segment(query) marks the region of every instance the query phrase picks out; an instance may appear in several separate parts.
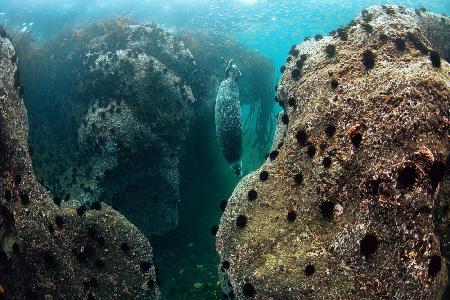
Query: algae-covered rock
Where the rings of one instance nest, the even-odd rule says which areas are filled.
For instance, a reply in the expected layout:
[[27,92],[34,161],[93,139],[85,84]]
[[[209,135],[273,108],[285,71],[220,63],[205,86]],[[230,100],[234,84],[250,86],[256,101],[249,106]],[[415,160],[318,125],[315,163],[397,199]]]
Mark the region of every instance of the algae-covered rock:
[[449,39],[445,44],[439,33],[447,35],[450,21],[447,17],[427,12],[418,13],[401,7],[377,6],[364,11],[348,25],[317,41],[307,41],[292,49],[278,88],[278,98],[287,115],[278,126],[287,126],[281,145],[260,169],[244,178],[235,189],[222,218],[216,244],[220,257],[224,291],[239,298],[281,299],[440,299],[448,280],[445,256],[449,257],[448,227],[450,190],[449,169],[449,139],[450,66],[439,54],[446,55]]
[[27,113],[22,100],[15,50],[6,35],[1,35],[0,40],[0,232],[0,298],[5,299],[159,299],[159,291],[155,278],[155,269],[152,263],[152,249],[147,239],[130,223],[121,215],[105,204],[97,203],[89,210],[74,201],[63,201],[49,193],[36,179],[29,154]]

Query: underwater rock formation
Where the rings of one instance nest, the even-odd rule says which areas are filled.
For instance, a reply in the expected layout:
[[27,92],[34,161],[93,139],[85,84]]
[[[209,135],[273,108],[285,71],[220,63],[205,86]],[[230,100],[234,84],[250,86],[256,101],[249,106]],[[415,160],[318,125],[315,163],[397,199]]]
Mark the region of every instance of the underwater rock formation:
[[272,144],[271,151],[268,155],[273,157],[275,155],[272,153],[278,153],[278,149],[282,147],[286,132],[287,126],[282,120],[286,118],[284,113],[278,113],[277,118],[277,125]]
[[33,146],[35,167],[42,182],[63,199],[74,198],[88,204],[103,200],[113,205],[144,233],[162,233],[176,226],[178,222],[177,206],[179,201],[179,176],[180,158],[193,116],[193,105],[196,100],[185,78],[195,75],[196,69],[193,56],[180,40],[152,24],[136,25],[123,18],[95,23],[86,27],[63,33],[39,49],[26,49],[19,37],[14,41],[18,47],[24,73],[25,103],[30,113],[31,142]]
[[[95,23],[88,26],[64,32],[38,48],[33,47],[30,37],[19,34],[13,36],[22,72],[22,82],[25,87],[24,99],[30,119],[30,143],[33,149],[33,163],[40,182],[62,199],[74,198],[88,204],[101,200],[110,203],[122,213],[145,234],[161,234],[177,226],[181,156],[185,148],[185,142],[194,121],[198,118],[209,119],[210,128],[214,129],[214,102],[219,85],[224,76],[220,56],[229,57],[233,54],[242,61],[246,72],[240,82],[244,103],[262,103],[258,107],[264,108],[259,124],[269,124],[273,103],[273,67],[269,60],[256,53],[248,51],[237,43],[224,47],[225,43],[221,39],[217,51],[207,51],[207,47],[212,41],[194,33],[183,33],[182,37],[177,37],[159,28],[154,24],[136,24],[128,19],[119,18]],[[269,128],[261,128],[259,134],[263,143]],[[195,58],[183,41],[187,41],[195,53]],[[215,136],[207,136],[204,140],[212,140]],[[254,84],[254,80],[259,80],[259,85]]]
[[0,299],[159,299],[159,291],[155,278],[155,269],[152,263],[152,249],[147,239],[121,215],[105,204],[97,202],[90,210],[72,200],[61,202],[59,198],[50,194],[37,180],[32,167],[28,143],[28,124],[26,110],[22,100],[17,63],[17,56],[13,47],[6,35],[1,35],[0,40],[0,232]]
[[450,191],[449,168],[449,139],[450,65],[438,54],[448,48],[449,39],[444,43],[438,33],[448,31],[450,20],[444,16],[392,6],[376,6],[364,11],[348,25],[320,39],[307,41],[292,49],[278,88],[278,98],[286,114],[282,126],[287,126],[282,146],[260,169],[241,180],[230,199],[220,223],[216,244],[220,256],[224,293],[230,293],[240,299],[440,299],[448,279],[445,255],[449,260],[449,211]]
[[241,158],[243,149],[242,132],[242,122],[238,83],[241,73],[237,66],[231,60],[226,63],[226,77],[222,82],[219,88],[216,100],[215,109],[215,114],[216,134],[223,153],[226,160],[230,165],[233,172],[237,177],[242,176],[242,163]]

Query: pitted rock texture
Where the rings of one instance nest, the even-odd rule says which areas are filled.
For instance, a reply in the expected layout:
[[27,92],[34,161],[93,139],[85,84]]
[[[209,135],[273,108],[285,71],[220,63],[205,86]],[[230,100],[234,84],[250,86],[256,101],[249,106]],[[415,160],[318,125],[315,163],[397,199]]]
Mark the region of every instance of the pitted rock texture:
[[28,144],[28,127],[27,114],[21,97],[16,55],[13,46],[5,34],[0,36],[0,222],[0,299],[159,299],[160,295],[155,276],[155,269],[152,263],[152,249],[147,239],[130,223],[121,215],[104,203],[96,203],[90,211],[75,201],[66,201],[62,203],[60,199],[50,194],[37,180],[32,167]]
[[276,155],[255,172],[244,178],[235,189],[222,218],[216,244],[225,272],[224,293],[231,286],[231,294],[240,299],[441,299],[448,280],[445,255],[449,255],[449,211],[450,191],[449,168],[449,103],[450,99],[449,64],[437,54],[437,50],[447,49],[448,45],[435,44],[436,36],[423,29],[423,20],[437,32],[448,30],[449,19],[444,16],[392,6],[376,6],[364,11],[350,24],[317,41],[307,41],[291,50],[283,76],[278,86],[278,98],[288,117],[284,140]]

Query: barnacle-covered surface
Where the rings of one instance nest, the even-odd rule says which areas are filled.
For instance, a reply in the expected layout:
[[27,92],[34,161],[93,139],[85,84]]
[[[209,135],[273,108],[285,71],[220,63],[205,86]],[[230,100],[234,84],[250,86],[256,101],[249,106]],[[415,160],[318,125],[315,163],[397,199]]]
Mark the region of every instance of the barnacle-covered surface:
[[278,150],[274,148],[266,163],[260,169],[244,178],[235,189],[222,218],[216,244],[222,263],[224,292],[239,298],[274,299],[440,299],[448,280],[445,256],[450,255],[448,231],[450,181],[448,175],[450,146],[449,139],[450,66],[442,57],[448,46],[440,36],[448,34],[450,20],[444,16],[392,6],[376,6],[364,11],[351,23],[325,37],[305,42],[291,50],[283,76],[278,86],[278,99],[286,112],[278,126],[286,126],[284,140]]
[[159,291],[155,278],[155,269],[152,263],[152,249],[148,241],[132,224],[106,204],[96,203],[93,210],[88,210],[75,201],[66,201],[62,203],[45,189],[37,180],[32,167],[28,144],[28,127],[27,114],[22,99],[15,51],[7,36],[3,33],[0,37],[0,222],[0,298],[8,299],[159,299]]

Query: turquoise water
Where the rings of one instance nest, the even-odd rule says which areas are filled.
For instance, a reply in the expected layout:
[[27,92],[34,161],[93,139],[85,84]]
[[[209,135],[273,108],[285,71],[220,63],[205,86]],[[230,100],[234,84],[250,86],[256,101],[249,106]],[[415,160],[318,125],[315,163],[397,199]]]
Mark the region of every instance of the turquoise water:
[[331,0],[314,1],[280,0],[154,0],[80,0],[76,1],[56,0],[2,0],[0,22],[5,22],[11,26],[23,29],[26,25],[30,31],[42,40],[62,29],[78,26],[97,19],[112,17],[120,15],[127,15],[143,21],[154,21],[169,28],[177,29],[182,28],[197,28],[228,33],[234,36],[246,45],[270,57],[278,67],[282,65],[288,51],[293,44],[297,44],[307,36],[318,34],[324,35],[335,28],[345,25],[357,15],[361,10],[373,5],[382,4],[391,4],[414,8],[424,7],[434,12],[450,15],[450,1],[443,0],[431,1],[392,1],[358,0],[347,1]]
[[[120,16],[125,16],[141,21],[153,21],[170,32],[191,29],[227,34],[247,47],[269,58],[274,64],[274,86],[280,75],[278,69],[283,64],[291,46],[300,43],[306,37],[318,34],[326,35],[330,31],[348,23],[363,9],[376,4],[394,4],[414,8],[424,7],[434,12],[450,14],[450,1],[371,1],[367,0],[349,1],[307,1],[289,0],[285,1],[253,0],[206,1],[200,0],[132,1],[82,0],[74,1],[54,0],[46,1],[0,0],[0,23],[4,23],[10,29],[30,34],[40,45],[62,31],[82,26],[93,21]],[[150,237],[154,252],[154,261],[158,268],[163,299],[220,299],[221,293],[218,283],[217,268],[218,259],[215,250],[215,237],[210,233],[212,225],[218,225],[221,215],[220,202],[229,197],[238,181],[232,174],[220,153],[217,141],[209,139],[216,133],[202,122],[212,122],[208,119],[196,121],[187,141],[187,150],[181,162],[179,221],[178,227],[164,234]],[[251,147],[244,146],[245,174],[258,167],[262,160],[250,161]],[[244,121],[249,115],[248,106],[242,107]],[[269,121],[274,123],[275,115],[280,109],[276,106]],[[243,139],[251,140],[251,130]],[[272,136],[274,127],[270,125]]]

